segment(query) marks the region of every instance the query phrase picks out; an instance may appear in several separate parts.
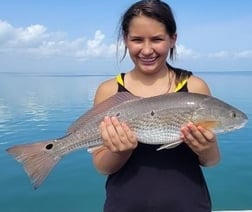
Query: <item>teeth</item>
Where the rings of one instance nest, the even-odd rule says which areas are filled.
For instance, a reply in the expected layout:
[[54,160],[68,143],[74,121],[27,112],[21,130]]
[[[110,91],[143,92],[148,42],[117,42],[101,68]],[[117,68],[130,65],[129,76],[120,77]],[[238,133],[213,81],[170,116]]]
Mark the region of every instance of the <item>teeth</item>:
[[146,62],[151,62],[155,61],[156,58],[141,58],[141,61]]

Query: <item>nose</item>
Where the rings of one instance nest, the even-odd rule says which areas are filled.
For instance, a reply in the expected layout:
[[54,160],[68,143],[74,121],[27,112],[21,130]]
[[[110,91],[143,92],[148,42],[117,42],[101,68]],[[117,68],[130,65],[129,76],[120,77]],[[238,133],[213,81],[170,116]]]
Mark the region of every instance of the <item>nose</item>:
[[151,55],[153,52],[153,50],[151,42],[147,41],[143,43],[143,47],[141,53],[144,55]]

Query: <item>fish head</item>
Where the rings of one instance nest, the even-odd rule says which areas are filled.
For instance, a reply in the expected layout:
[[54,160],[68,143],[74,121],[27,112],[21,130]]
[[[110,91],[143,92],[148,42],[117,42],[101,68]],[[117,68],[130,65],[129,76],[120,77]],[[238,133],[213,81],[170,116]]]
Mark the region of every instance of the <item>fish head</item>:
[[233,131],[241,128],[245,126],[248,120],[248,118],[246,114],[237,108],[234,107],[221,100],[210,96],[200,103],[198,108],[195,111],[193,116],[194,116],[193,120],[194,124],[201,126],[207,129],[209,129],[216,133],[223,133]]

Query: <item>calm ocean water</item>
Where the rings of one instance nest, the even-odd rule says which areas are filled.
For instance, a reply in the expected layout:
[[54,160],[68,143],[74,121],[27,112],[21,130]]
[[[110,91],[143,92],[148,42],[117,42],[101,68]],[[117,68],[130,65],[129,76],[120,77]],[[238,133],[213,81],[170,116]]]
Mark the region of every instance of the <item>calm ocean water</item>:
[[[105,177],[97,173],[93,167],[90,155],[85,151],[79,151],[64,158],[57,166],[38,190],[33,190],[27,177],[20,165],[5,152],[6,148],[15,144],[59,137],[63,135],[70,124],[85,111],[91,107],[95,90],[99,83],[110,76],[83,76],[61,75],[42,75],[38,76],[23,74],[12,74],[0,73],[0,189],[0,212],[17,212],[21,211],[32,212],[98,212],[102,211],[104,196],[104,187]],[[247,114],[250,120],[246,127],[237,131],[219,136],[219,144],[222,155],[222,160],[217,166],[209,168],[203,168],[212,198],[214,210],[239,210],[252,209],[252,100],[251,88],[252,72],[220,73],[201,73],[197,74],[206,80],[210,87],[213,95],[239,108]]]

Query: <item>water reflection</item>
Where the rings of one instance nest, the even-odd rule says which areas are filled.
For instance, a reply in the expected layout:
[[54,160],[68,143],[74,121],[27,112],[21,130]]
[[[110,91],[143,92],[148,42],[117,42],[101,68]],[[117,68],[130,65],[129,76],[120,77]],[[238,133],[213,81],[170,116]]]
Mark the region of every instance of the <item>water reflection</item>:
[[2,128],[3,127],[5,122],[9,120],[10,120],[11,116],[12,118],[11,112],[10,112],[8,107],[4,100],[5,99],[0,98],[0,128]]
[[3,75],[0,79],[0,142],[5,144],[11,140],[11,143],[16,141],[17,137],[20,138],[27,136],[28,137],[34,136],[31,131],[37,132],[46,131],[51,130],[58,131],[57,135],[60,134],[60,130],[64,132],[74,120],[75,120],[92,106],[95,93],[97,87],[101,81],[108,77],[96,77],[92,76],[88,77],[62,77],[38,76],[16,75],[7,76]]
[[26,98],[26,99],[22,106],[24,108],[24,112],[25,116],[27,116],[28,121],[36,122],[37,123],[36,125],[41,127],[46,126],[45,122],[48,121],[48,109],[45,105],[41,104],[38,96],[35,92],[31,92]]
[[[3,134],[11,134],[13,133],[8,130],[8,126],[7,122],[11,120],[12,116],[12,115],[9,109],[7,104],[2,97],[1,99],[0,97],[0,139]],[[6,142],[4,142],[0,141],[0,144],[8,143]]]

